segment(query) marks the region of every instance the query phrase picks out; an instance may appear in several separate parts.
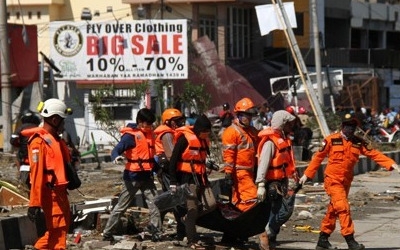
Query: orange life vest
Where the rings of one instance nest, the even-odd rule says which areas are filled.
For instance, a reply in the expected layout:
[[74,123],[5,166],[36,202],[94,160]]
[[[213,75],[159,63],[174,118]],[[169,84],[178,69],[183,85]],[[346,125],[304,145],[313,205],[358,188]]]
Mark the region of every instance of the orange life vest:
[[154,131],[155,135],[156,133],[155,146],[155,154],[157,155],[161,155],[165,150],[164,151],[162,140],[161,140],[163,135],[167,133],[174,133],[174,130],[170,127],[166,125],[159,125]]
[[[38,137],[43,141],[42,145],[46,148],[41,148],[38,150],[46,150],[44,169],[47,180],[46,183],[53,187],[64,185],[67,185],[68,183],[65,170],[65,164],[69,164],[71,161],[69,150],[64,140],[55,138],[49,133],[44,129],[40,127],[35,127],[37,128],[27,129],[29,130],[24,132],[27,134],[31,133],[34,134],[30,137],[29,142],[30,143]],[[28,146],[30,152],[38,149],[32,149]]]
[[125,127],[121,131],[122,134],[129,134],[134,137],[136,146],[132,148],[125,151],[125,157],[127,158],[127,162],[125,165],[125,169],[133,172],[146,171],[151,171],[153,167],[154,163],[154,133],[144,133],[141,129]]
[[277,180],[281,180],[294,174],[295,168],[293,155],[290,138],[285,139],[281,136],[279,132],[269,127],[263,130],[259,134],[261,140],[257,151],[259,158],[264,144],[268,140],[272,141],[275,147],[275,152],[268,168],[266,176],[266,181]]
[[207,155],[207,149],[209,145],[209,141],[200,140],[195,134],[190,127],[184,126],[175,130],[176,134],[174,139],[176,144],[176,140],[183,134],[188,142],[188,146],[182,154],[182,161],[178,162],[177,170],[182,172],[191,173],[194,171],[197,174],[203,174],[206,172],[206,168],[205,163]]

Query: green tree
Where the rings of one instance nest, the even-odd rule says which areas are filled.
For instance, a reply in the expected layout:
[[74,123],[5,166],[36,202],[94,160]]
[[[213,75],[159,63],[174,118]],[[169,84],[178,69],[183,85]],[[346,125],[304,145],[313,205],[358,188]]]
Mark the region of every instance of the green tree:
[[191,82],[187,81],[184,85],[184,90],[181,96],[183,103],[190,108],[193,108],[197,114],[202,114],[206,112],[209,108],[211,97],[207,92],[206,94],[205,85],[203,84],[192,84]]

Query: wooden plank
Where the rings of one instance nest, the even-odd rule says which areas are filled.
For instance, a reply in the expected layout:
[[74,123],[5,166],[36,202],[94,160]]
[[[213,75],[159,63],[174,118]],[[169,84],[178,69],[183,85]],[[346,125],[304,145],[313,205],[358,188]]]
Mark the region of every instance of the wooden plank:
[[9,206],[28,205],[30,200],[21,195],[15,192],[8,188],[3,186],[3,187],[0,188],[0,206]]

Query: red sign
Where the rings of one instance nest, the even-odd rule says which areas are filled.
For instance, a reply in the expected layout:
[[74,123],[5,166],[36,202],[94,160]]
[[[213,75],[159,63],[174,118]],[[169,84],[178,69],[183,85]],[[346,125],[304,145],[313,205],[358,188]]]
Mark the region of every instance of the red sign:
[[31,84],[39,79],[38,56],[37,31],[37,25],[25,25],[26,34],[24,42],[23,31],[23,25],[13,24],[8,24],[7,28],[8,30],[8,36],[10,43],[9,51],[10,61],[10,80],[13,87],[24,87]]

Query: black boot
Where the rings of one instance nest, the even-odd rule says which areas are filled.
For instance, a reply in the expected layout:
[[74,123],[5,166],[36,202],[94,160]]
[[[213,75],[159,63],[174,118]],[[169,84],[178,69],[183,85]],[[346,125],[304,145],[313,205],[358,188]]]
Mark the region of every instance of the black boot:
[[352,250],[364,250],[365,248],[363,244],[359,244],[356,240],[355,242],[354,235],[352,234],[350,235],[344,236],[345,239],[347,243],[349,248],[347,249]]
[[320,232],[320,234],[318,242],[316,248],[316,250],[324,250],[337,249],[337,248],[332,246],[329,241],[328,239],[330,235],[326,233],[322,232]]
[[272,236],[268,235],[269,245],[271,249],[276,249],[277,245],[278,247],[277,237],[276,235]]

